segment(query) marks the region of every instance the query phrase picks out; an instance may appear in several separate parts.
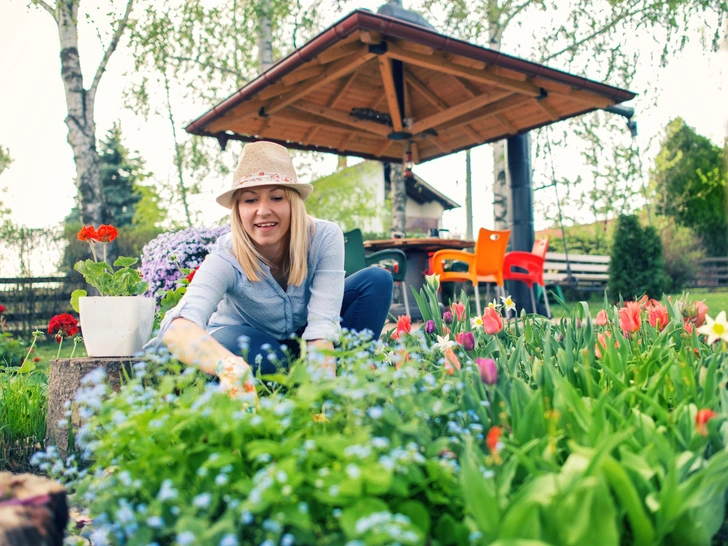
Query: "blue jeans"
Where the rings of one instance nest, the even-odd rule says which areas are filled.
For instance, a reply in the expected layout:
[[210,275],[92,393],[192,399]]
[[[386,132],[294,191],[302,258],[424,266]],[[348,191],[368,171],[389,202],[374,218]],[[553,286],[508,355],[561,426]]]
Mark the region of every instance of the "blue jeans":
[[[391,304],[393,283],[391,273],[379,267],[368,267],[357,272],[346,278],[341,311],[341,327],[356,331],[371,330],[375,339],[379,338]],[[242,349],[239,340],[242,336],[247,336],[247,361],[257,373],[259,367],[262,374],[274,373],[279,366],[288,364],[288,355],[298,356],[298,341],[290,340],[278,340],[269,334],[249,326],[223,326],[211,336],[233,353],[240,354]],[[298,336],[302,335],[305,326],[294,333]]]

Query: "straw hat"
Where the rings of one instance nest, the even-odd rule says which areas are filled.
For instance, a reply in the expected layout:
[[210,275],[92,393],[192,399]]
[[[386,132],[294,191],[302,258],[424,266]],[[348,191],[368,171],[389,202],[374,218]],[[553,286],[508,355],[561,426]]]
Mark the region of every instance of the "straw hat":
[[248,189],[259,186],[278,185],[296,190],[304,201],[313,190],[313,185],[299,182],[288,151],[285,147],[272,142],[260,141],[246,144],[242,151],[238,166],[234,174],[232,188],[219,195],[216,199],[217,203],[227,208],[232,208],[232,197],[234,192],[242,188]]

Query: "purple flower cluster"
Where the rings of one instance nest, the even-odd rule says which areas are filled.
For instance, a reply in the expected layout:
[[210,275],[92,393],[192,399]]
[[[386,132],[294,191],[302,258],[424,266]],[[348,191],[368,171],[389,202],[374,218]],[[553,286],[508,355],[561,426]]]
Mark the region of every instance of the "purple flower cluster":
[[159,301],[165,291],[174,288],[178,279],[183,276],[181,268],[193,269],[200,265],[218,238],[230,231],[230,225],[224,225],[208,228],[201,228],[193,227],[182,230],[162,233],[143,247],[141,259],[141,270],[144,280],[149,283],[149,289],[146,295],[153,295]]

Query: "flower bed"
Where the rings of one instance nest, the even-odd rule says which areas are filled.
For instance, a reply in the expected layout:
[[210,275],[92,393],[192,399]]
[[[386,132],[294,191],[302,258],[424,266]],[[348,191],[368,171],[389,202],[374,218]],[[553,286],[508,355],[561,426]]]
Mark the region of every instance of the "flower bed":
[[[109,393],[100,374],[89,377],[78,398],[88,422],[77,435],[78,446],[92,464],[70,483],[77,501],[90,508],[94,544],[352,544],[530,544],[652,544],[709,545],[724,523],[728,468],[726,415],[728,356],[728,333],[709,346],[702,332],[720,333],[721,316],[700,327],[683,317],[679,302],[664,308],[651,301],[607,310],[593,323],[585,303],[558,324],[530,315],[506,322],[492,306],[484,317],[471,317],[467,305],[454,305],[443,318],[433,298],[436,279],[417,298],[428,325],[414,333],[406,318],[382,342],[346,332],[338,349],[339,375],[330,379],[320,372],[321,353],[294,362],[290,371],[259,381],[258,407],[228,397],[194,371],[163,359],[152,365],[137,364],[135,377],[117,394]],[[35,457],[42,470],[76,476],[41,453]]]

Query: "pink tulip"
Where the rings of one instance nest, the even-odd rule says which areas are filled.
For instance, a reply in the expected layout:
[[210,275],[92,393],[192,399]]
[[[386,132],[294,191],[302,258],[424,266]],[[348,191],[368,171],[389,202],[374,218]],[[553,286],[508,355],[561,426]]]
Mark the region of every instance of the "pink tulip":
[[460,371],[461,367],[459,360],[451,347],[447,347],[444,352],[445,360],[444,368],[446,373],[449,375],[453,375],[456,367]]
[[499,333],[503,328],[503,324],[502,319],[499,313],[493,307],[489,307],[485,309],[483,317],[482,316],[484,329],[487,334],[492,335]]
[[472,332],[465,332],[457,335],[457,339],[458,343],[460,343],[466,351],[473,351],[475,344],[474,336]]
[[451,307],[451,311],[457,315],[457,317],[458,321],[462,320],[462,317],[465,311],[465,306],[462,302],[458,302],[456,303],[452,303],[450,307]]
[[497,366],[495,360],[488,358],[480,358],[476,358],[476,364],[479,370],[481,381],[487,385],[493,385],[497,382],[498,374]]
[[605,327],[608,323],[608,318],[607,311],[605,310],[600,310],[597,315],[596,320],[596,324],[601,327]]
[[641,325],[640,310],[640,304],[637,302],[627,302],[624,308],[619,310],[620,328],[626,333],[632,333],[638,331]]
[[702,301],[696,301],[695,305],[697,312],[695,319],[695,326],[700,327],[705,323],[705,318],[708,310],[708,306]]

